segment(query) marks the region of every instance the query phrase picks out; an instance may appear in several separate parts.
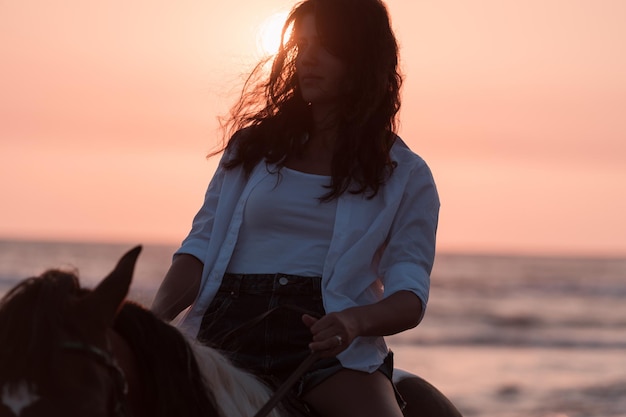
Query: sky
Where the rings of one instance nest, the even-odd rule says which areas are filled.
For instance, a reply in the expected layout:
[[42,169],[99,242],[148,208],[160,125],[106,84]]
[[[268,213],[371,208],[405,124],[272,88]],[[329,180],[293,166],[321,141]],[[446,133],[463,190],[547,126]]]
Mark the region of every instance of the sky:
[[[186,236],[218,160],[205,157],[221,140],[218,117],[226,114],[248,72],[261,56],[260,35],[265,20],[295,4],[285,0],[176,1],[0,0],[0,239],[28,239],[177,244]],[[626,44],[626,3],[622,0],[390,0],[386,1],[400,46],[402,72],[405,76],[400,133],[412,149],[427,161],[435,177],[442,202],[437,250],[445,252],[584,256],[626,256]]]

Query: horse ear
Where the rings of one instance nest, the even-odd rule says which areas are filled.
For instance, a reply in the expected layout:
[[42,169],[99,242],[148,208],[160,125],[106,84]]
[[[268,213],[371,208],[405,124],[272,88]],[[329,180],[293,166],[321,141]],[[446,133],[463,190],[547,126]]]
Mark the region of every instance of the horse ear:
[[140,245],[124,254],[114,269],[107,277],[102,280],[94,290],[81,301],[81,304],[92,312],[107,325],[111,325],[117,313],[128,293],[132,278],[136,261],[142,249]]

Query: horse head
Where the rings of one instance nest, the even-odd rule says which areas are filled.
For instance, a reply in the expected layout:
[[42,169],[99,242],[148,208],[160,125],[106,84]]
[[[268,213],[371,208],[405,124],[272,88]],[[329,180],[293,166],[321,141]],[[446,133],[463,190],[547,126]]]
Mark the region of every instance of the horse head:
[[7,293],[0,303],[0,403],[0,417],[11,416],[27,417],[36,416],[84,416],[105,417],[129,415],[127,403],[128,379],[120,367],[132,367],[131,353],[113,355],[114,349],[124,352],[124,344],[111,328],[117,314],[127,295],[138,255],[142,247],[136,247],[122,257],[113,271],[92,291],[81,289],[75,274],[56,270],[47,271],[42,276],[28,279]]

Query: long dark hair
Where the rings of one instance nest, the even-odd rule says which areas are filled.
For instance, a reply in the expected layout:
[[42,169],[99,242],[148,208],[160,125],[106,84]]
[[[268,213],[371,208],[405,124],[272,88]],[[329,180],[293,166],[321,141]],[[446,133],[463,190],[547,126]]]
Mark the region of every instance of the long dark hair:
[[397,124],[396,116],[400,107],[400,88],[403,81],[398,69],[398,48],[386,8],[380,0],[305,0],[294,7],[287,19],[283,29],[281,45],[273,59],[269,76],[263,80],[263,70],[269,62],[260,62],[245,83],[241,97],[233,107],[223,126],[226,138],[230,138],[222,149],[232,149],[233,156],[223,164],[227,170],[242,165],[247,175],[262,160],[280,167],[288,155],[301,151],[306,137],[313,124],[310,108],[303,99],[299,90],[295,61],[298,53],[295,33],[302,18],[311,13],[315,16],[318,32],[325,48],[344,62],[347,68],[347,90],[340,98],[338,120],[338,137],[335,145],[331,171],[332,178],[328,193],[320,198],[324,201],[329,201],[348,191],[355,194],[367,193],[368,197],[374,197],[393,170],[394,164],[389,155],[389,151],[394,141]]

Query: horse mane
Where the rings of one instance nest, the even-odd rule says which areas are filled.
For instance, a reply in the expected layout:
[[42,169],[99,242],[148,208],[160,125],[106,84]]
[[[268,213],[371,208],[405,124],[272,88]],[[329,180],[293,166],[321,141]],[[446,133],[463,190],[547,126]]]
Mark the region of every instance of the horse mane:
[[0,384],[32,379],[53,363],[53,357],[60,345],[61,331],[63,327],[63,315],[73,298],[82,294],[76,273],[50,269],[39,277],[28,278],[8,292],[0,301],[0,361]]
[[[222,354],[217,350],[202,344],[196,340],[189,340],[190,345],[195,352],[211,391],[225,416],[234,417],[245,417],[255,415],[271,398],[272,392],[270,388],[253,375],[236,367]],[[281,405],[276,407],[270,412],[269,417],[277,417],[284,416],[287,408]]]
[[[236,367],[223,355],[215,349],[203,345],[185,336],[176,328],[164,322],[140,305],[127,301],[118,314],[114,326],[115,331],[123,337],[135,353],[139,369],[147,384],[144,388],[147,399],[158,398],[163,403],[152,415],[159,417],[168,417],[172,415],[197,416],[219,415],[230,417],[247,417],[255,414],[270,398],[271,390],[254,376]],[[269,416],[280,417],[279,411],[275,410]],[[219,412],[213,405],[217,405]]]
[[[219,416],[214,399],[210,395],[194,354],[183,335],[175,328],[167,324],[139,305],[127,301],[119,312],[114,324],[114,330],[124,338],[134,353],[139,371],[144,382],[145,404],[156,409],[151,415],[158,417],[169,417],[175,415],[194,417]],[[158,399],[158,406],[154,407],[155,399]]]

